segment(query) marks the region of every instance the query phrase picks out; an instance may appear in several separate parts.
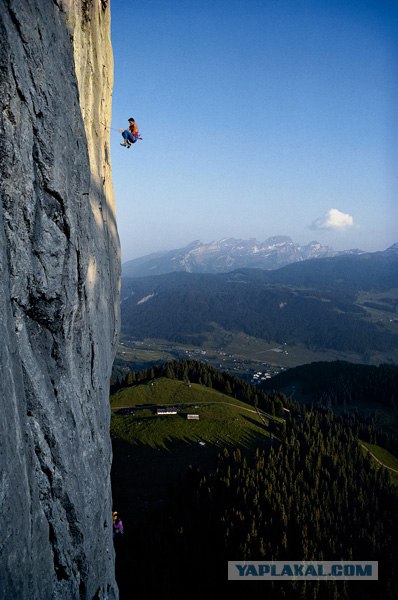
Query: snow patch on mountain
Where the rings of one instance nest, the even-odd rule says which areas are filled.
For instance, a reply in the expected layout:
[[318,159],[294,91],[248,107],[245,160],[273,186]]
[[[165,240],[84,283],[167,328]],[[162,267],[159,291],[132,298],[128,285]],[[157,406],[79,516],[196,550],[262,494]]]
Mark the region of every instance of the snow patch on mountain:
[[123,265],[123,275],[129,277],[164,274],[171,272],[185,271],[191,273],[217,273],[228,272],[243,268],[254,268],[266,270],[274,270],[292,263],[317,258],[331,257],[341,254],[361,254],[360,250],[350,250],[342,252],[334,251],[330,246],[325,246],[314,240],[305,245],[294,243],[290,237],[281,235],[268,238],[262,242],[252,238],[246,240],[233,238],[227,238],[217,241],[212,241],[206,244],[196,241],[183,248],[165,252],[153,254],[130,261]]
[[154,293],[152,293],[148,295],[143,297],[142,299],[137,302],[137,305],[139,305],[143,304],[151,299],[157,295]]

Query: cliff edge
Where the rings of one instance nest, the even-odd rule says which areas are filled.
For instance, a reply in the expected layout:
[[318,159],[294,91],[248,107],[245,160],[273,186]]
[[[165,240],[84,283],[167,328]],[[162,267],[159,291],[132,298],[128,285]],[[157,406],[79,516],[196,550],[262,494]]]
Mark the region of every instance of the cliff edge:
[[111,448],[109,433],[109,380],[119,328],[119,242],[116,228],[110,167],[109,130],[113,70],[109,28],[109,3],[105,0],[0,0],[0,370],[0,509],[0,599],[31,600],[112,600],[118,597],[114,576],[110,482]]

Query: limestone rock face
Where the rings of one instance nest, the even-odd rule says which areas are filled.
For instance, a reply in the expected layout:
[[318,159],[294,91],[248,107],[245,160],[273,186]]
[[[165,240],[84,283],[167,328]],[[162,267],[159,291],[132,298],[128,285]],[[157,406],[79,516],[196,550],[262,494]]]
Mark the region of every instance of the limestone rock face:
[[111,448],[109,434],[109,379],[119,327],[119,245],[115,221],[110,167],[109,132],[112,73],[112,54],[109,38],[109,3],[105,0],[0,0],[0,445],[0,600],[115,600],[118,596],[114,575],[110,482]]

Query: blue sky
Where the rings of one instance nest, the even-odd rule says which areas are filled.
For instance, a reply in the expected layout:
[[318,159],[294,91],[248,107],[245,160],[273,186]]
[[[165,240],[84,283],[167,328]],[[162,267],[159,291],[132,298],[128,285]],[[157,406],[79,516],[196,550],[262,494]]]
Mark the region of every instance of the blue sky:
[[367,250],[380,250],[397,241],[398,141],[398,2],[392,0],[137,0],[111,0],[115,80],[113,96],[113,128],[125,127],[130,116],[135,117],[144,139],[129,150],[121,148],[118,131],[111,131],[113,176],[123,261],[159,250],[181,247],[196,239],[207,242],[228,237],[265,239],[277,234],[290,235],[295,242],[306,243],[314,239],[338,249],[358,247]]

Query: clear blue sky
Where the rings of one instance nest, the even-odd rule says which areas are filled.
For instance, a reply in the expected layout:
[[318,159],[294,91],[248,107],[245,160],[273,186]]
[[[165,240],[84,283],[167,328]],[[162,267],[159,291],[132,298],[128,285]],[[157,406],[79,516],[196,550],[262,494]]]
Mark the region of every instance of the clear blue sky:
[[180,247],[196,239],[206,242],[228,237],[264,239],[281,233],[302,244],[314,239],[338,249],[358,247],[367,250],[381,250],[398,240],[398,112],[398,1],[390,0],[111,0],[112,32],[115,66],[115,81],[113,97],[113,128],[128,126],[127,118],[135,117],[144,139],[128,150],[121,147],[118,131],[112,131],[112,160],[118,222],[123,261],[155,251]]

